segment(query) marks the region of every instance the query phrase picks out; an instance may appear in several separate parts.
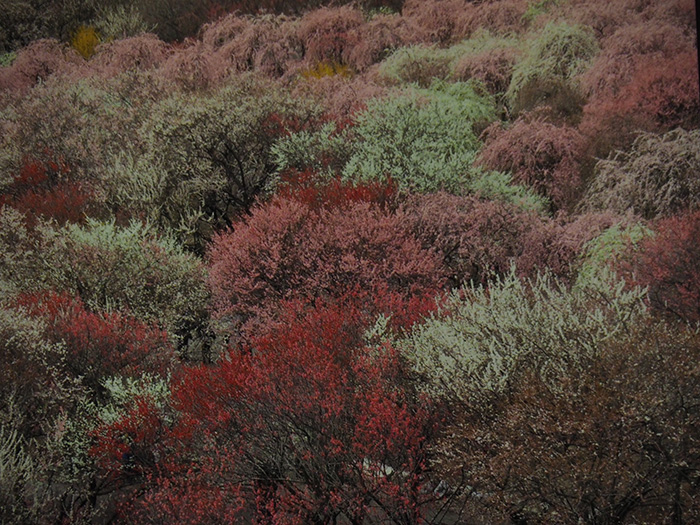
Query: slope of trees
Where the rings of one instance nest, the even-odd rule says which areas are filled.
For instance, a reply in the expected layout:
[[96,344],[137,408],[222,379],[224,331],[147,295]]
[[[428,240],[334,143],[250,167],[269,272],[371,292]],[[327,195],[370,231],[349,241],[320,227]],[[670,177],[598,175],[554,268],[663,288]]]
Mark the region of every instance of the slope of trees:
[[695,5],[691,0],[363,0],[359,1],[109,0],[8,0],[0,24],[0,520],[9,524],[380,524],[460,523],[687,524],[698,522],[700,503],[700,308],[700,96]]

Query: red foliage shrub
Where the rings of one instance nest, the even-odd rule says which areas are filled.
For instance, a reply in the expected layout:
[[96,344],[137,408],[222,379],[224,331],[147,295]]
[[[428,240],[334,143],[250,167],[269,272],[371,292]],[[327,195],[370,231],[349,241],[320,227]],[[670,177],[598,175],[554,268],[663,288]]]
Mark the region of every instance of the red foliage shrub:
[[407,0],[404,4],[402,11],[402,16],[415,34],[416,40],[427,43],[447,44],[466,36],[463,32],[458,32],[456,25],[460,13],[471,8],[470,4],[462,0]]
[[292,88],[295,96],[302,97],[314,96],[318,98],[323,106],[329,114],[333,115],[336,122],[346,119],[350,119],[354,114],[364,109],[368,100],[381,97],[388,93],[388,89],[375,83],[369,74],[353,75],[350,79],[339,76],[329,76],[298,84]]
[[644,18],[660,20],[685,29],[689,35],[697,34],[697,3],[692,0],[669,0],[662,2],[656,2],[650,1],[643,13]]
[[650,0],[619,0],[615,2],[609,2],[605,0],[571,0],[561,7],[563,14],[572,21],[592,28],[598,36],[603,38],[611,35],[621,27],[630,24],[638,23],[641,19],[641,13]]
[[29,226],[33,227],[38,217],[56,220],[59,224],[72,223],[79,223],[83,221],[92,198],[92,191],[84,184],[70,179],[71,169],[62,159],[51,160],[52,156],[48,154],[46,160],[33,159],[29,157],[25,158],[18,177],[0,193],[0,206],[6,204],[11,206],[25,214],[27,218]]
[[278,193],[279,198],[295,200],[307,206],[312,210],[317,211],[323,208],[337,208],[360,202],[376,203],[385,208],[393,203],[397,195],[397,185],[390,180],[386,182],[372,182],[354,185],[344,182],[339,178],[335,178],[328,181],[317,181],[314,173],[309,171],[299,172],[295,170],[291,170],[281,174],[282,186]]
[[641,113],[648,116],[652,124],[662,131],[680,126],[691,128],[700,124],[700,90],[698,84],[698,56],[697,49],[677,55],[669,61],[658,64],[654,67],[650,64],[643,64],[631,81],[621,92],[621,99],[624,103],[620,109],[620,113]]
[[406,43],[409,36],[406,21],[399,15],[386,15],[382,14],[374,17],[369,21],[350,30],[349,39],[353,44],[343,50],[343,61],[357,71],[363,71],[370,66],[383,60],[391,50],[400,47]]
[[449,285],[453,288],[471,281],[482,283],[495,275],[507,272],[515,259],[522,251],[522,236],[538,219],[500,202],[483,200],[470,196],[464,197],[441,193],[411,196],[402,206],[406,224],[426,249],[436,249],[449,273]]
[[455,79],[464,81],[474,78],[483,82],[489,92],[493,94],[505,93],[510,85],[514,65],[518,57],[518,51],[514,48],[499,48],[475,54],[465,55],[456,61],[453,70]]
[[482,2],[471,2],[463,9],[452,14],[456,17],[455,26],[455,33],[461,37],[468,36],[478,29],[487,29],[498,34],[516,33],[522,31],[526,26],[523,19],[530,3],[526,0],[489,0]]
[[234,319],[234,326],[273,318],[281,300],[295,299],[312,300],[317,297],[327,296],[334,297],[355,286],[368,293],[384,287],[407,297],[438,289],[442,283],[444,274],[440,261],[431,250],[424,249],[410,231],[402,214],[388,214],[375,204],[359,202],[315,212],[306,205],[295,201],[277,199],[255,209],[246,221],[234,225],[234,230],[215,237],[208,255],[210,263],[209,285],[212,291],[212,301],[215,317]]
[[200,31],[201,40],[204,45],[216,51],[228,43],[234,40],[240,35],[247,31],[255,22],[253,18],[239,15],[238,13],[233,12],[223,17],[204,25]]
[[518,273],[523,276],[534,277],[538,271],[548,268],[558,277],[566,280],[570,279],[576,262],[581,254],[586,243],[601,234],[607,229],[620,221],[620,218],[610,213],[589,213],[577,216],[562,215],[552,220],[548,219],[537,221],[532,221],[531,226],[524,234],[521,239],[523,249],[516,261]]
[[155,35],[151,34],[143,34],[138,36],[110,41],[99,46],[91,60],[91,67],[95,68],[104,76],[109,77],[133,70],[144,71],[159,66],[171,53],[172,49]]
[[200,41],[186,41],[182,46],[175,48],[174,52],[158,67],[158,72],[164,78],[175,83],[183,89],[193,91],[207,89],[216,86],[226,73],[226,68],[217,60],[221,58],[217,55],[212,55],[209,50]]
[[[167,521],[176,516],[185,523],[199,523],[190,513],[201,512],[193,502],[200,500],[235,516],[236,504],[246,501],[244,513],[256,522],[283,523],[327,523],[341,517],[357,523],[385,519],[400,523],[415,523],[434,496],[424,488],[427,482],[426,443],[435,421],[427,403],[409,390],[397,351],[387,346],[365,349],[362,335],[374,319],[365,297],[348,293],[338,301],[318,301],[313,308],[296,302],[286,304],[280,320],[263,335],[253,339],[251,352],[233,352],[214,367],[186,368],[172,391],[173,406],[178,414],[174,425],[153,448],[160,449],[158,472],[127,508],[136,509],[135,517],[153,513],[147,507],[155,503]],[[134,454],[129,442],[145,443],[161,428],[148,411],[138,410],[101,432],[100,442],[94,452],[108,458],[130,453],[138,471],[148,469],[139,463],[146,453]],[[190,476],[205,489],[200,496],[184,489],[184,483]],[[114,474],[128,475],[117,460],[112,466]],[[148,431],[138,430],[133,423],[136,415]]]
[[157,477],[149,484],[144,493],[138,500],[122,503],[119,507],[119,513],[124,523],[165,525],[170,522],[185,525],[203,525],[215,523],[239,523],[245,521],[245,515],[240,514],[244,507],[244,501],[239,487],[226,479],[227,472],[222,468],[220,458],[210,458],[204,457],[199,465],[185,476],[177,477]]
[[167,333],[121,313],[98,314],[87,310],[82,301],[69,295],[48,292],[21,296],[17,300],[17,305],[26,308],[33,315],[44,319],[47,323],[47,336],[51,341],[64,344],[66,348],[66,367],[73,377],[82,379],[83,384],[96,391],[100,391],[99,379],[116,375],[138,377],[145,372],[162,375],[168,374],[174,361],[174,352],[169,342]]
[[686,35],[681,28],[655,20],[641,22],[621,27],[610,36],[602,40],[602,50],[592,65],[582,76],[582,85],[590,97],[606,97],[618,95],[620,89],[629,83],[637,72],[654,61],[660,63],[673,58],[678,54],[693,49],[693,39]]
[[71,66],[78,68],[84,61],[76,52],[57,40],[51,39],[41,39],[33,42],[18,52],[17,57],[9,67],[0,68],[0,90],[24,90],[30,88],[40,81],[45,81],[54,74],[63,70],[69,70]]
[[282,16],[263,16],[251,19],[231,14],[216,22],[204,27],[202,38],[205,46],[211,47],[216,56],[216,62],[223,68],[233,71],[254,70],[273,77],[279,77],[290,71],[297,69],[303,54],[303,44],[297,33],[297,22]]
[[346,6],[335,8],[321,8],[308,13],[300,20],[298,34],[303,43],[305,51],[305,59],[312,64],[324,61],[342,63],[346,50],[353,45],[351,31],[364,24],[364,17],[361,11],[355,8]]
[[651,305],[657,310],[671,314],[691,322],[700,322],[700,211],[660,220],[655,225],[655,236],[645,239],[640,246],[638,254],[632,256],[633,260],[624,265],[626,272],[635,283],[648,287]]
[[98,459],[98,467],[110,473],[110,477],[114,480],[121,474],[125,477],[131,477],[135,475],[146,476],[152,473],[152,468],[156,459],[155,455],[159,442],[163,442],[165,427],[161,420],[162,413],[149,397],[137,397],[132,404],[116,421],[99,426],[91,432],[91,437],[95,440],[89,454]]
[[598,156],[604,156],[612,150],[624,148],[630,144],[633,138],[633,133],[640,130],[660,132],[678,127],[693,128],[700,125],[700,91],[698,76],[698,61],[697,50],[679,54],[668,60],[660,62],[652,58],[640,63],[630,82],[622,87],[616,96],[592,99],[584,108],[584,116],[579,129],[590,138],[593,153]]
[[509,128],[504,129],[497,124],[492,125],[485,133],[486,138],[484,146],[478,157],[478,162],[486,168],[511,172],[516,181],[531,186],[540,193],[550,197],[557,208],[565,207],[573,201],[581,183],[580,166],[584,143],[583,138],[576,129],[564,125],[560,126],[544,121],[543,119],[526,115],[518,119]]

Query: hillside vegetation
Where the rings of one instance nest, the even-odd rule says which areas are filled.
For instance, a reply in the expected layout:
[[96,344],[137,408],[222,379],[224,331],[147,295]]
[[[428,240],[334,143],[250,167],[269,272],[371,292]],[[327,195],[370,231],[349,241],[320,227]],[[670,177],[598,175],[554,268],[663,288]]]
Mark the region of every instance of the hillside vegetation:
[[700,522],[700,96],[695,5],[691,0],[428,0],[335,2],[276,0],[257,2],[225,0],[71,1],[7,0],[0,25],[0,524],[463,524],[690,524]]

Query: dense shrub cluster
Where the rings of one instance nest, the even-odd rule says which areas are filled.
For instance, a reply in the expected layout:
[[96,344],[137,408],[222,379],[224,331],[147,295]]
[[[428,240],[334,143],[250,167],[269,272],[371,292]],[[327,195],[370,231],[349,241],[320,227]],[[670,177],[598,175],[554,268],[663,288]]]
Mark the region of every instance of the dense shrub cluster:
[[584,26],[552,22],[534,35],[529,45],[527,54],[515,67],[511,81],[506,94],[510,106],[514,113],[531,110],[541,105],[549,106],[554,112],[568,116],[576,114],[580,109],[577,105],[582,102],[576,77],[589,67],[591,59],[597,54],[599,46],[592,32]]
[[700,188],[697,176],[700,165],[700,132],[677,129],[661,135],[646,133],[639,136],[628,151],[618,152],[615,156],[597,163],[593,179],[581,204],[589,209],[606,209],[620,213],[631,212],[647,219],[672,215],[686,210],[699,208]]
[[473,126],[494,119],[494,107],[490,98],[478,92],[478,87],[470,83],[438,83],[426,90],[420,90],[387,100],[370,101],[366,110],[358,115],[352,132],[356,139],[356,146],[343,170],[345,180],[360,181],[384,180],[388,175],[403,189],[408,191],[427,192],[442,190],[453,192],[461,192],[468,188],[469,176],[479,142]]
[[700,320],[700,119],[695,8],[691,0],[261,0],[59,0],[4,0],[0,20],[0,520],[8,525],[134,523],[210,525],[219,523],[400,525],[477,523],[688,524],[700,521],[700,395],[698,327]]
[[254,210],[244,223],[236,225],[233,232],[220,235],[215,239],[209,254],[210,273],[209,278],[215,315],[231,319],[232,331],[242,324],[257,324],[275,315],[276,308],[288,300],[313,300],[319,297],[335,297],[354,287],[369,295],[385,290],[407,297],[436,292],[442,284],[444,272],[438,259],[432,251],[423,247],[407,226],[402,213],[388,213],[372,203],[362,202],[342,204],[336,208],[315,211],[298,200],[279,200]]
[[478,158],[479,163],[491,169],[511,172],[517,182],[524,184],[549,197],[557,208],[564,208],[576,198],[581,181],[581,160],[584,143],[582,135],[574,128],[567,126],[558,126],[535,117],[523,116],[515,121],[512,126],[504,130],[496,125],[491,126],[485,133],[487,138]]

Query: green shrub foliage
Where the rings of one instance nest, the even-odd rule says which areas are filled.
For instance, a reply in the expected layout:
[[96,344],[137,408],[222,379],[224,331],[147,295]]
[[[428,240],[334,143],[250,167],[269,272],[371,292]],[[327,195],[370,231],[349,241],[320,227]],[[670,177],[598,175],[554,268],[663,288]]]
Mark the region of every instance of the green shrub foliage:
[[514,112],[532,109],[542,103],[555,106],[554,109],[565,113],[574,113],[581,110],[576,103],[580,99],[576,77],[585,71],[598,51],[598,43],[592,31],[583,26],[571,25],[565,22],[550,22],[529,41],[527,54],[523,60],[516,64],[510,85],[506,94],[509,103]]
[[180,231],[185,241],[195,249],[202,250],[202,240],[211,237],[212,229],[229,225],[240,213],[250,211],[257,198],[266,193],[275,180],[276,167],[271,149],[276,138],[284,136],[291,131],[299,131],[315,110],[303,101],[294,101],[270,83],[245,76],[208,96],[191,94],[177,94],[164,100],[156,107],[151,120],[144,129],[144,135],[149,144],[150,156],[147,164],[140,165],[141,169],[150,170],[148,163],[156,167],[158,181],[154,205],[158,207],[158,220],[166,226]]
[[529,364],[554,389],[560,374],[596,357],[600,342],[613,338],[620,340],[625,338],[631,326],[645,318],[644,291],[638,288],[627,290],[624,281],[619,280],[609,271],[603,271],[571,290],[548,274],[542,274],[532,281],[519,280],[514,271],[494,282],[489,287],[469,286],[456,290],[445,304],[443,311],[416,328],[411,336],[402,342],[406,353],[425,382],[425,388],[434,394],[462,402],[504,393],[519,380]]
[[644,133],[637,138],[629,151],[618,152],[606,160],[598,161],[595,170],[595,177],[582,203],[583,209],[607,209],[620,213],[631,212],[645,219],[670,216],[685,210],[699,209],[700,203],[700,130],[685,130],[679,128],[663,134]]
[[429,192],[439,190],[460,193],[468,186],[469,174],[479,143],[474,128],[474,124],[481,124],[495,118],[494,104],[490,97],[480,92],[477,85],[470,83],[435,83],[430,89],[409,91],[406,95],[370,101],[366,110],[358,115],[353,131],[356,141],[353,154],[342,172],[347,181],[378,181],[390,177],[405,191]]
[[89,309],[97,311],[126,311],[139,320],[155,323],[167,330],[172,337],[185,334],[187,328],[199,324],[203,320],[207,297],[204,266],[193,255],[186,253],[172,238],[159,235],[152,226],[134,222],[125,227],[119,227],[113,222],[89,220],[85,226],[70,225],[57,230],[44,228],[44,266],[41,273],[42,280],[53,289],[77,295]]

